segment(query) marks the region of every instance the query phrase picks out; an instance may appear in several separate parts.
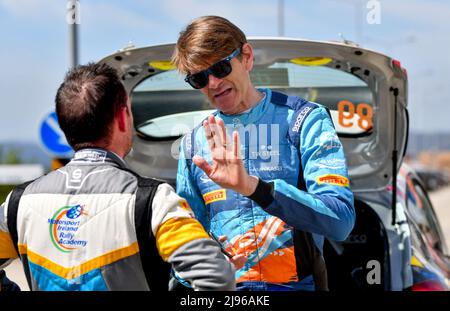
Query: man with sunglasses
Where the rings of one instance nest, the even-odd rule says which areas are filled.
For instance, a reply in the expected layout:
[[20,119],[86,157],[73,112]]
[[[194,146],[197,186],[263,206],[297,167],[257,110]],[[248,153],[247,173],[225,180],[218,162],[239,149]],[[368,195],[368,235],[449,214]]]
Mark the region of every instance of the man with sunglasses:
[[[180,33],[172,60],[179,71],[186,74],[185,81],[205,95],[217,111],[182,139],[177,178],[177,193],[187,199],[195,214],[206,230],[221,238],[227,251],[235,255],[243,255],[246,259],[244,266],[236,271],[237,288],[241,290],[327,290],[327,279],[325,263],[322,254],[324,237],[334,240],[344,240],[353,228],[355,217],[353,195],[349,187],[348,175],[343,150],[327,110],[321,105],[267,89],[255,89],[249,76],[254,64],[254,52],[242,31],[228,20],[215,16],[205,16],[195,20]],[[334,166],[326,165],[332,162],[340,164]]]

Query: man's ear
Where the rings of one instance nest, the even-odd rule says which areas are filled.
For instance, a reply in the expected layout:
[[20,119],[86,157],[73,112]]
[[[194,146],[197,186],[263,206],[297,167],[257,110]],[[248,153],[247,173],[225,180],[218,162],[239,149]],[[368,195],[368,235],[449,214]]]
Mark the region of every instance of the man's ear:
[[116,114],[116,121],[118,125],[118,127],[121,132],[125,132],[127,129],[127,123],[128,109],[126,106],[121,106]]
[[248,43],[245,43],[242,48],[242,55],[243,59],[242,60],[246,70],[249,71],[251,71],[253,67],[254,61],[254,55],[252,46]]

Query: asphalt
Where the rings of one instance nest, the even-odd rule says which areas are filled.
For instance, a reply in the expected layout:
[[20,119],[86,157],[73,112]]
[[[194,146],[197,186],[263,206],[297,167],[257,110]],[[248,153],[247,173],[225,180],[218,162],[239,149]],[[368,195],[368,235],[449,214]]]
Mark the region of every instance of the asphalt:
[[[429,194],[429,195],[438,218],[443,232],[445,237],[448,250],[450,251],[450,186],[436,191]],[[22,290],[27,291],[29,290],[23,269],[19,260],[14,260],[9,266],[5,268],[7,275],[10,279],[14,281],[20,286]]]

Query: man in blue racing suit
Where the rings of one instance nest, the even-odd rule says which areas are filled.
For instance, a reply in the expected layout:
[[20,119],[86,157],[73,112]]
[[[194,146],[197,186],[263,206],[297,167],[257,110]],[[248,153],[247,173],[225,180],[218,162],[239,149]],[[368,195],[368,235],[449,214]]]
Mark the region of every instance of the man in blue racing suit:
[[236,271],[237,288],[241,290],[327,290],[326,268],[322,253],[324,237],[333,240],[345,240],[353,227],[355,219],[353,195],[350,189],[344,152],[327,109],[318,104],[267,89],[256,89],[252,84],[249,74],[253,66],[253,50],[242,31],[226,19],[215,16],[205,16],[195,20],[180,34],[172,60],[180,72],[186,74],[186,82],[206,95],[217,111],[182,139],[177,178],[177,193],[188,201],[197,218],[208,232],[220,238],[226,251],[243,257],[243,266]]

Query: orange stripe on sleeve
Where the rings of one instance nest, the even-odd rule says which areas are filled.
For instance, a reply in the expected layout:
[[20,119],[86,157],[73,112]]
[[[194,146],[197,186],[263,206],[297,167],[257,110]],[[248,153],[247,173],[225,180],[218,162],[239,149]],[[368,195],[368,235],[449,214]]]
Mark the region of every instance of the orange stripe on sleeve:
[[196,220],[192,218],[172,218],[163,223],[158,229],[156,236],[156,241],[159,254],[166,262],[168,259],[176,249],[185,244],[196,239],[203,238],[209,238],[208,234],[205,231],[200,223]]
[[0,259],[8,259],[15,258],[19,257],[15,249],[11,238],[9,234],[10,233],[0,231]]

